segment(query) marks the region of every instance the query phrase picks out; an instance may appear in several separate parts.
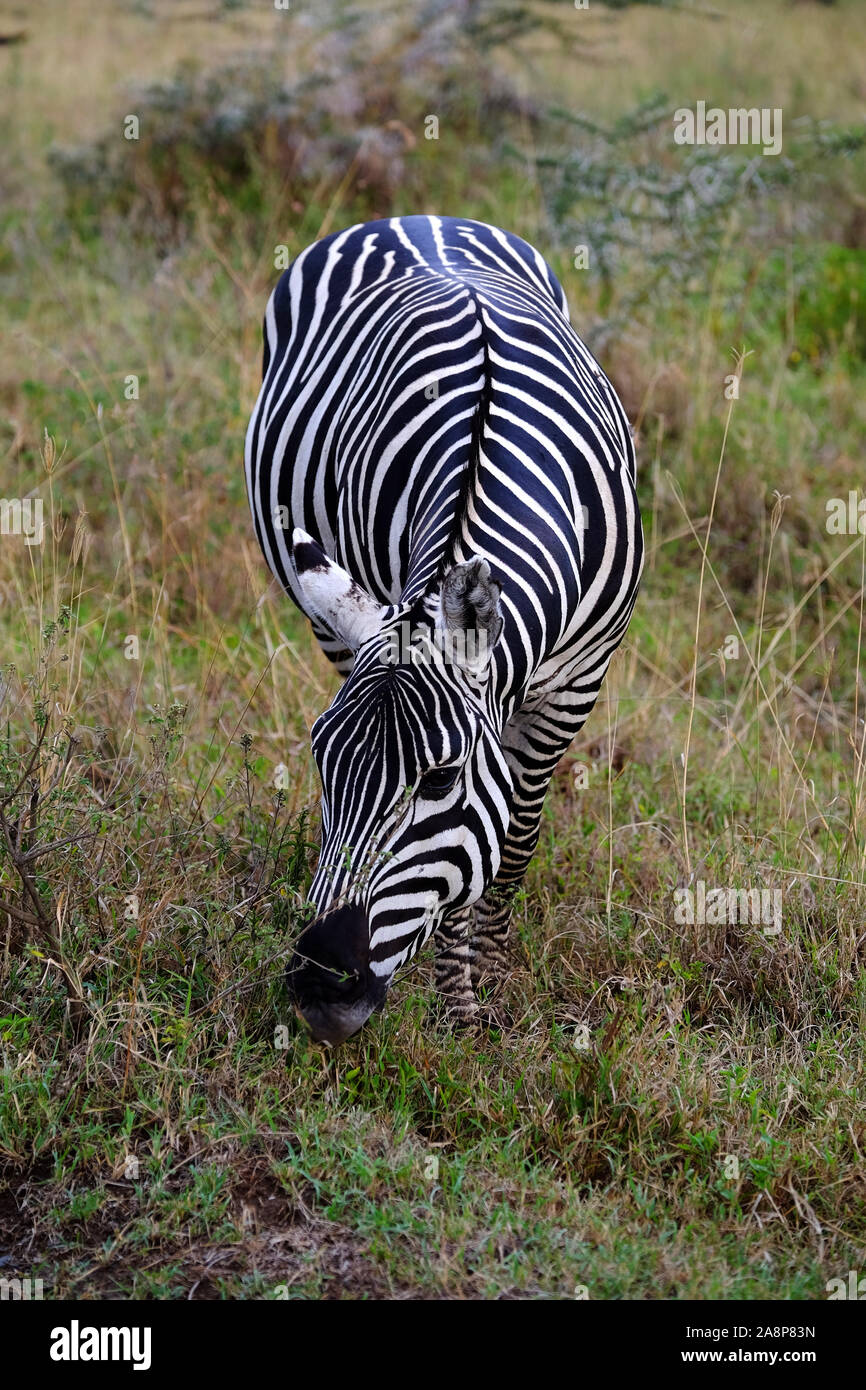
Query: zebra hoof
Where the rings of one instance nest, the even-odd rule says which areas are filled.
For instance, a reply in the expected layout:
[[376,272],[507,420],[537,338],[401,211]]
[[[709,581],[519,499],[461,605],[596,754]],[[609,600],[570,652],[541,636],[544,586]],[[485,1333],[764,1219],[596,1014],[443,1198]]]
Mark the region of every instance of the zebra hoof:
[[476,1030],[478,1020],[478,1006],[475,1000],[456,999],[438,995],[433,1003],[437,1026],[444,1032],[463,1033]]

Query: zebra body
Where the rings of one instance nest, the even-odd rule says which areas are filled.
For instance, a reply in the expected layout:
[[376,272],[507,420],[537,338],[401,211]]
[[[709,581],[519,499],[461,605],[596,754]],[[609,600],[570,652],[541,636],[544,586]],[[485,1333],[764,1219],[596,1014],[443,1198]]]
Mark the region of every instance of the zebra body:
[[[315,1034],[332,1042],[348,1036],[381,1001],[395,970],[436,930],[438,979],[456,1016],[471,1015],[478,986],[502,964],[510,900],[534,851],[543,801],[554,768],[588,715],[633,609],[643,558],[631,430],[611,385],[571,327],[561,286],[538,252],[514,235],[465,219],[414,216],[355,226],[312,245],[283,273],[265,315],[263,384],[246,435],[247,484],[257,535],[270,568],[309,617],[322,647],[347,680],[312,732],[323,783],[323,851],[311,894],[320,916],[305,935],[289,984]],[[411,634],[411,651],[394,644],[398,633]],[[442,648],[440,636],[477,640]]]

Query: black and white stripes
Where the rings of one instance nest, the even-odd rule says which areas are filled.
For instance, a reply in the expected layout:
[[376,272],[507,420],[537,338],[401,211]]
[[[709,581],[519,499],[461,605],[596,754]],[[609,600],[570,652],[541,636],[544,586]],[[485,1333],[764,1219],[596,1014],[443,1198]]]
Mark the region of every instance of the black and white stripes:
[[539,254],[519,239],[492,227],[460,219],[411,217],[366,224],[332,236],[304,251],[277,284],[266,311],[264,381],[246,436],[247,483],[256,530],[269,565],[309,618],[324,649],[348,679],[314,729],[313,744],[322,777],[325,821],[321,861],[311,893],[320,917],[301,942],[289,979],[298,1005],[315,1033],[333,1043],[355,1030],[381,1001],[394,971],[436,929],[440,938],[439,978],[455,1015],[472,1014],[475,991],[502,958],[509,902],[535,846],[542,802],[554,767],[593,706],[607,665],[630,620],[643,559],[630,428],[610,384],[570,326],[561,287]]

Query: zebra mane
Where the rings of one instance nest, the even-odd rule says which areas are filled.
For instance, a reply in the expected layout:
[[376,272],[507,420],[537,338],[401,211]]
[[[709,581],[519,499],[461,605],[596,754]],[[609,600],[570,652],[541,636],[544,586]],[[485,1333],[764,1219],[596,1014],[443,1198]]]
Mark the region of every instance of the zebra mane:
[[482,443],[491,395],[491,377],[487,342],[482,329],[483,363],[483,377],[481,391],[472,421],[472,429],[467,466],[462,475],[455,508],[455,519],[445,544],[441,558],[427,591],[427,595],[439,590],[449,569],[457,562],[457,550],[470,502],[479,475]]

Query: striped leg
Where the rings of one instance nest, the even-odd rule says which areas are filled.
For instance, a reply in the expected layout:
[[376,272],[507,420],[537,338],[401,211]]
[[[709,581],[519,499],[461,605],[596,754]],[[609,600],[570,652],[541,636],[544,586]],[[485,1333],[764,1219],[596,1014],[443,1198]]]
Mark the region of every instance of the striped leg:
[[470,941],[470,973],[473,991],[477,992],[491,988],[505,974],[507,962],[507,941],[514,894],[518,887],[517,883],[500,887],[495,884],[475,906],[475,918]]
[[472,908],[467,908],[444,919],[437,928],[434,940],[435,950],[435,981],[447,1017],[451,1022],[464,1025],[473,1021],[477,1013],[477,1002],[473,991],[471,977],[469,932],[472,919]]
[[532,711],[523,711],[506,729],[503,743],[512,773],[514,792],[510,824],[496,881],[477,905],[471,944],[471,979],[475,990],[491,986],[504,974],[507,961],[507,939],[513,900],[535,851],[538,842],[543,806],[553,773],[593,707],[602,676],[596,675],[590,688],[551,692],[543,705]]

